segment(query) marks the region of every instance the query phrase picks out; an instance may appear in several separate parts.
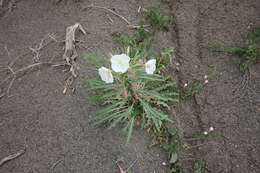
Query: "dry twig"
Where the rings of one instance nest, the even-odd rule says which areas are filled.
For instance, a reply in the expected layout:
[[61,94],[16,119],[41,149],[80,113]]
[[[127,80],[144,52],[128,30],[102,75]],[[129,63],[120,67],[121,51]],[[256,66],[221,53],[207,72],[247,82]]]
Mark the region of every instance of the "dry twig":
[[63,161],[63,159],[60,159],[54,163],[51,168],[52,171],[54,171],[54,170],[57,165]]
[[108,8],[107,7],[97,6],[93,4],[90,5],[83,8],[84,9],[90,8],[94,8],[101,9],[107,11],[120,18],[129,25],[131,25],[131,23],[123,16]]
[[[49,34],[45,35],[43,39],[42,38],[40,42],[37,46],[36,44],[35,47],[29,47],[29,49],[33,52],[31,53],[35,54],[33,58],[34,62],[39,62],[40,60],[40,51],[48,45],[54,41],[54,42],[58,42],[57,39],[56,39],[54,34],[47,33]],[[49,38],[52,40],[46,41],[46,39],[47,39]]]
[[23,149],[14,154],[8,156],[4,158],[0,161],[0,166],[1,166],[5,163],[14,159],[20,156],[25,153],[25,151],[27,150]]
[[[62,63],[60,64],[48,62],[37,62],[39,63],[35,63],[19,69],[15,71],[9,66],[7,67],[10,72],[12,73],[6,77],[0,84],[1,85],[7,81],[11,78],[12,78],[11,81],[8,86],[7,90],[6,95],[9,96],[9,93],[12,86],[17,77],[17,75],[26,71],[35,67],[37,67],[43,65],[49,65],[53,67],[64,66],[68,65],[64,63]],[[3,97],[4,95],[5,94],[0,95]]]

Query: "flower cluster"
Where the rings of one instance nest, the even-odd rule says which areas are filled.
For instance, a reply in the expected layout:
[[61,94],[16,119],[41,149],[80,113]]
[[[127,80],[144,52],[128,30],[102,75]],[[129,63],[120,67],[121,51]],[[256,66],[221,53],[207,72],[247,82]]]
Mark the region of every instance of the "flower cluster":
[[[128,55],[124,54],[119,54],[121,55],[113,55],[110,61],[111,61],[111,70],[105,67],[102,67],[98,69],[99,74],[102,80],[106,83],[112,83],[114,82],[114,78],[112,72],[113,69],[114,72],[119,73],[126,73],[130,67],[130,58]],[[156,69],[156,59],[151,59],[145,63],[145,72],[150,75],[154,73]]]

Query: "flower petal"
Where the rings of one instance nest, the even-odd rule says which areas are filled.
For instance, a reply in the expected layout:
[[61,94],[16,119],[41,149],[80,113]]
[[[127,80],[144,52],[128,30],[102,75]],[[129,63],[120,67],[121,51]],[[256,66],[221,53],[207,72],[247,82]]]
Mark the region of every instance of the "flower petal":
[[145,70],[147,74],[153,74],[155,72],[156,68],[156,59],[152,59],[148,61],[147,61],[145,65]]
[[102,67],[98,69],[98,72],[102,80],[107,83],[113,83],[114,79],[110,69],[104,68],[106,67]]
[[111,59],[111,68],[114,70],[112,71],[124,73],[127,72],[127,71],[129,67],[130,57],[125,54],[121,54],[119,55],[113,55]]

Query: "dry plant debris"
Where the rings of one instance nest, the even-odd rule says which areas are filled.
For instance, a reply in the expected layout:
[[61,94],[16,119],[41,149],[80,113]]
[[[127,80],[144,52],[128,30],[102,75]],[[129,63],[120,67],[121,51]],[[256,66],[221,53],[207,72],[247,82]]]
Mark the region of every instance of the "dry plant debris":
[[[3,89],[0,97],[0,99],[5,96],[5,95],[9,97],[9,93],[11,89],[13,84],[18,77],[20,75],[29,70],[35,68],[33,67],[38,67],[44,65],[55,67],[68,65],[65,63],[60,63],[60,64],[49,62],[40,62],[40,51],[51,43],[56,42],[57,42],[52,34],[49,34],[43,38],[39,44],[35,48],[31,48],[31,46],[28,51],[23,54],[18,56],[12,60],[11,61],[7,66],[3,66],[1,72],[6,71],[10,72],[9,73],[5,79],[4,79],[0,82],[0,86],[9,81],[8,86],[6,90],[6,93]],[[31,53],[35,54],[34,55],[33,59],[34,63],[26,66],[19,69],[15,70],[13,66],[15,65],[16,61],[22,57],[23,57],[30,54]],[[7,47],[5,45],[5,49],[7,53],[7,55],[10,59],[10,53]],[[50,41],[46,41],[47,37],[48,38],[52,39]]]
[[[63,55],[64,63],[42,62],[40,60],[40,51],[51,43],[56,42],[58,42],[54,34],[49,34],[47,35],[41,40],[39,44],[34,46],[35,47],[29,47],[29,52],[26,52],[26,53],[15,58],[5,67],[1,67],[3,70],[0,71],[8,71],[10,72],[6,78],[0,82],[0,86],[5,83],[9,81],[10,81],[5,93],[3,89],[0,94],[0,99],[6,95],[9,96],[10,89],[11,89],[14,82],[17,79],[18,75],[23,73],[35,67],[38,67],[43,65],[47,65],[53,67],[65,66],[69,66],[70,75],[69,76],[66,80],[63,92],[65,94],[67,91],[69,87],[70,89],[75,79],[77,76],[77,72],[76,72],[79,68],[76,62],[76,59],[78,56],[76,49],[75,42],[76,42],[75,37],[75,33],[78,28],[83,34],[87,34],[81,25],[81,24],[77,23],[73,25],[68,27],[67,27],[66,31],[65,46],[65,51]],[[33,53],[33,59],[34,63],[16,70],[15,71],[13,67],[16,61],[20,58],[26,55],[31,54],[29,53]],[[10,57],[10,53],[8,50],[6,46],[5,48],[8,56]],[[76,91],[74,90],[76,89],[72,88],[72,92]],[[47,40],[47,38],[50,38],[50,41]]]
[[78,56],[76,49],[75,42],[75,34],[77,29],[83,33],[84,34],[86,34],[86,31],[85,31],[80,23],[76,23],[76,24],[69,26],[66,30],[65,47],[65,51],[63,55],[63,58],[70,67],[71,76],[66,80],[66,83],[63,91],[64,95],[67,91],[68,87],[70,87],[72,84],[74,80],[77,76],[77,69],[79,69],[79,68],[76,62],[76,59]]
[[65,51],[63,55],[63,59],[66,60],[66,63],[71,66],[70,71],[74,77],[77,77],[76,71],[77,67],[77,65],[75,61],[78,56],[75,45],[75,33],[78,28],[83,34],[86,34],[86,32],[81,25],[82,24],[77,23],[71,26],[67,27],[66,32],[65,49]]
[[111,9],[107,8],[108,7],[97,6],[93,4],[90,5],[85,7],[83,7],[83,9],[92,8],[101,9],[107,11],[120,18],[125,22],[128,24],[126,25],[131,25],[131,23],[123,16],[117,13]]
[[24,154],[26,150],[24,149],[21,150],[14,154],[8,156],[4,158],[0,161],[0,166],[1,166],[7,162],[16,158]]

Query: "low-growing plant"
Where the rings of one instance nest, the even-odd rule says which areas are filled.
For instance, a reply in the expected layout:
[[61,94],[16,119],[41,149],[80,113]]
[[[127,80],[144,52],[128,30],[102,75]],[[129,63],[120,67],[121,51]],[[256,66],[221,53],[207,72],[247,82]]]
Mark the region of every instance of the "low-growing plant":
[[147,60],[145,64],[143,60],[138,58],[138,55],[131,58],[126,54],[112,56],[111,61],[111,70],[105,67],[99,68],[99,74],[102,80],[92,80],[90,83],[91,88],[96,91],[96,98],[105,108],[97,112],[97,124],[104,123],[109,123],[111,128],[119,124],[124,125],[124,130],[127,131],[127,141],[129,141],[134,127],[139,125],[143,128],[149,128],[157,132],[161,130],[163,123],[171,121],[164,110],[169,108],[169,102],[178,102],[178,93],[176,83],[169,78],[165,78],[159,74],[154,74],[156,67],[156,59]]
[[170,173],[183,173],[183,169],[181,164],[179,160],[179,152],[181,148],[181,141],[179,133],[179,130],[176,128],[172,128],[170,129],[166,129],[167,141],[162,146],[164,150],[168,153],[170,168]]
[[192,82],[185,87],[187,88],[184,88],[182,95],[181,93],[181,98],[184,100],[194,97],[196,94],[200,94],[203,90],[204,87],[202,82],[198,81],[194,81]]
[[204,171],[204,162],[201,160],[195,160],[193,164],[193,173],[203,173]]
[[[178,159],[178,151],[180,144],[179,134],[177,129],[168,129],[166,123],[173,122],[167,114],[170,109],[170,105],[179,101],[179,91],[176,82],[171,78],[166,76],[166,69],[171,63],[174,52],[173,48],[164,48],[157,54],[152,48],[153,35],[159,30],[167,31],[172,21],[171,17],[166,16],[161,13],[159,8],[155,7],[145,12],[145,17],[154,31],[150,32],[142,26],[133,35],[118,33],[112,35],[114,40],[119,46],[116,54],[111,56],[109,61],[97,59],[104,57],[92,55],[87,59],[92,61],[94,66],[98,69],[99,78],[88,81],[89,86],[94,92],[94,100],[103,108],[96,112],[96,124],[106,124],[110,127],[120,126],[127,135],[127,143],[130,139],[133,131],[135,127],[139,127],[147,129],[161,146],[162,146],[169,155],[169,160],[172,173],[182,173],[182,166]],[[103,61],[104,65],[99,63]]]
[[167,31],[169,30],[169,26],[173,23],[173,18],[170,16],[169,16],[162,14],[161,9],[158,7],[152,7],[152,8],[146,11],[145,16],[146,14],[146,19],[152,27],[156,29],[157,30]]
[[138,31],[132,36],[129,35],[125,33],[116,33],[112,35],[114,40],[120,47],[122,52],[127,52],[128,50],[126,49],[131,48],[129,51],[129,57],[138,56],[144,59],[145,59],[150,56],[153,56],[151,51],[150,50],[152,42],[152,37],[151,33],[147,31],[142,27],[136,30]]
[[253,32],[249,33],[246,38],[244,46],[238,47],[229,47],[229,48],[218,45],[216,45],[213,47],[214,51],[223,52],[238,56],[237,63],[239,67],[239,68],[242,72],[246,71],[249,67],[257,63],[259,63],[260,59],[260,27],[253,29]]
[[[168,77],[164,77],[160,72],[165,69],[171,58],[173,51],[170,49],[165,49],[155,58],[150,58],[151,54],[149,51],[150,49],[150,35],[141,27],[133,37],[126,34],[120,34],[114,35],[114,39],[122,48],[120,53],[111,57],[110,61],[111,67],[98,66],[98,72],[101,78],[89,81],[89,87],[95,91],[95,100],[104,108],[96,113],[96,124],[108,123],[111,128],[117,125],[122,125],[125,132],[127,132],[127,140],[128,142],[135,126],[139,126],[142,128],[147,128],[156,133],[160,133],[164,123],[172,121],[167,114],[170,104],[174,102],[178,102],[179,95],[176,82]],[[98,59],[98,57],[94,58],[90,55],[91,59]]]

